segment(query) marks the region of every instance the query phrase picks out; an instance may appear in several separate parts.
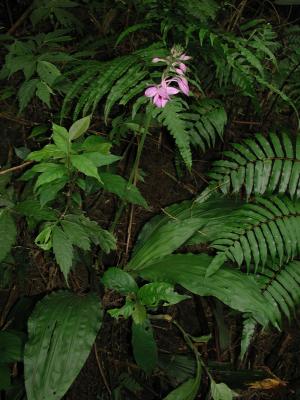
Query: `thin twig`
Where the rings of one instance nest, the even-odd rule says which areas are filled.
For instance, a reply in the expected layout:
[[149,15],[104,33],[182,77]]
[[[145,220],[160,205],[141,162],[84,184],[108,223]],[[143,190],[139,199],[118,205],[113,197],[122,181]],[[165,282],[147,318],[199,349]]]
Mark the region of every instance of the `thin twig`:
[[4,175],[8,173],[17,171],[24,168],[33,163],[33,161],[28,161],[24,163],[17,166],[2,170],[0,170],[0,175]]
[[10,35],[13,35],[18,28],[27,18],[33,9],[33,2],[25,11],[20,17],[12,26],[8,31],[9,36]]
[[105,386],[110,395],[112,394],[111,390],[108,383],[105,375],[104,372],[103,368],[99,359],[96,343],[94,343],[94,351],[97,364],[99,371]]

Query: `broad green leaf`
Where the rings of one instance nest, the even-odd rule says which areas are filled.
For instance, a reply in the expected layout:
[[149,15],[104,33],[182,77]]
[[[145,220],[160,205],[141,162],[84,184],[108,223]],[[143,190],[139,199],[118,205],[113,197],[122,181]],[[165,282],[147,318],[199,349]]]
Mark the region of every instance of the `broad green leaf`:
[[10,251],[12,247],[15,242],[17,234],[16,226],[14,220],[6,209],[2,209],[1,211],[0,209],[0,236],[1,240],[0,249],[0,262],[4,260]]
[[69,136],[71,141],[76,139],[83,135],[88,129],[90,124],[91,117],[89,116],[83,117],[85,118],[80,119],[73,123],[69,130]]
[[111,267],[104,274],[101,280],[105,287],[115,290],[123,294],[135,293],[138,291],[138,287],[133,277],[128,273],[119,268]]
[[55,81],[61,74],[57,67],[53,64],[47,61],[38,61],[37,66],[37,72],[41,80],[45,81],[48,85],[52,86]]
[[172,253],[174,251],[188,240],[196,231],[200,229],[204,222],[202,218],[190,218],[183,221],[179,220],[171,220],[154,231],[152,235],[148,239],[135,253],[128,265],[127,268],[131,270],[140,270],[155,260]]
[[68,154],[70,150],[69,139],[68,131],[63,127],[53,123],[52,127],[53,129],[53,133],[52,137],[55,144],[59,150],[65,152],[63,153]]
[[195,399],[200,385],[200,381],[196,378],[192,378],[182,384],[167,395],[163,400],[193,400]]
[[224,265],[222,269],[218,270],[213,276],[206,277],[207,268],[213,258],[204,254],[195,255],[191,254],[177,254],[165,257],[148,265],[139,271],[139,275],[150,281],[161,281],[179,284],[192,293],[202,296],[214,296],[233,309],[243,312],[251,314],[261,325],[266,326],[270,322],[277,326],[276,318],[277,314],[276,305],[274,302],[266,302],[261,291],[261,287],[256,281],[254,277],[233,269]]
[[134,357],[138,365],[148,374],[150,374],[156,366],[158,358],[157,346],[153,334],[153,330],[150,322],[147,317],[142,324],[132,323],[132,344]]
[[60,164],[54,164],[53,166],[46,171],[41,173],[41,174],[38,178],[35,185],[35,190],[37,190],[40,186],[62,178],[67,178],[67,169],[64,165]]
[[25,369],[25,383],[28,400],[60,400],[68,390],[83,366],[88,356],[101,324],[103,315],[102,309],[98,299],[93,293],[86,296],[80,296],[68,291],[57,291],[43,298],[36,306],[28,322],[28,329],[29,337],[25,349],[24,359]]
[[74,246],[75,245],[80,248],[84,250],[90,250],[90,241],[89,237],[87,233],[82,225],[74,222],[68,221],[66,216],[64,220],[61,221],[61,225],[65,233]]
[[50,145],[46,145],[43,149],[32,152],[27,156],[26,160],[33,160],[39,162],[43,160],[48,160],[52,158],[55,159],[64,158],[65,156],[65,151],[60,149],[59,147],[54,144],[48,144]]
[[15,208],[15,210],[24,216],[28,218],[32,218],[39,222],[40,221],[55,221],[57,218],[57,212],[49,207],[42,207],[39,202],[38,200],[32,199],[27,199],[17,204]]
[[114,318],[124,317],[126,319],[133,315],[132,314],[134,310],[134,305],[135,305],[134,301],[127,298],[125,304],[121,307],[108,310],[108,313]]
[[50,98],[53,93],[53,92],[49,86],[44,82],[38,82],[37,86],[36,95],[39,99],[45,103],[48,107],[49,108],[51,107]]
[[52,239],[53,251],[57,262],[65,278],[66,282],[67,282],[68,275],[72,266],[73,254],[73,249],[71,240],[67,236],[61,228],[56,226],[53,228]]
[[231,390],[226,384],[222,383],[217,384],[214,380],[211,379],[211,395],[213,400],[232,400],[233,398],[234,392],[231,391]]
[[84,155],[83,154],[81,155],[73,155],[70,157],[72,165],[79,171],[86,175],[97,179],[98,182],[103,183],[102,180],[99,175],[98,172],[97,168],[91,160]]
[[21,361],[23,358],[23,351],[25,335],[19,332],[6,330],[7,331],[0,331],[0,357],[1,363],[12,363],[17,361]]
[[150,283],[145,285],[139,289],[138,293],[138,297],[141,303],[146,306],[153,307],[157,307],[160,301],[164,301],[164,306],[176,304],[191,297],[186,295],[181,295],[175,292],[173,285],[165,282],[156,282]]
[[147,316],[146,308],[137,300],[134,304],[132,314],[132,318],[134,323],[137,324],[143,324]]
[[106,173],[101,173],[101,177],[103,182],[104,189],[119,196],[123,200],[127,201],[131,203],[139,205],[145,208],[148,208],[148,204],[136,186],[133,185],[128,182],[121,176],[104,172]]
[[21,86],[18,92],[18,96],[20,112],[22,112],[27,106],[33,97],[36,90],[37,85],[39,81],[38,79],[32,79],[24,82]]

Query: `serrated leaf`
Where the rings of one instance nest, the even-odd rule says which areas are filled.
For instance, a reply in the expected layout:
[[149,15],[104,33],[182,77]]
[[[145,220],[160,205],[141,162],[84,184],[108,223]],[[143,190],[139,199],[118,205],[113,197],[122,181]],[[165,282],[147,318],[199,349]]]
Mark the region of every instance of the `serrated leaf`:
[[44,82],[41,81],[40,83],[39,81],[36,87],[37,88],[36,92],[36,96],[50,108],[51,107],[50,100],[51,94],[53,94],[53,92],[49,86]]
[[66,282],[68,281],[68,275],[72,266],[73,254],[73,249],[71,240],[67,236],[61,228],[54,226],[52,233],[52,239],[53,251],[57,262],[65,278]]
[[22,112],[27,106],[33,97],[36,90],[37,85],[39,81],[38,79],[32,79],[24,82],[21,86],[18,92],[18,96],[20,112]]
[[139,205],[145,208],[148,208],[148,204],[136,186],[133,185],[128,182],[121,176],[104,172],[106,173],[101,173],[101,177],[103,182],[104,189],[119,196],[123,200],[127,201],[131,203]]
[[79,171],[88,176],[95,178],[98,182],[103,183],[103,182],[100,176],[99,176],[97,168],[91,160],[84,155],[82,154],[80,155],[72,155],[70,158],[72,165]]
[[61,74],[58,68],[53,64],[47,61],[40,60],[37,64],[37,72],[42,81],[46,81],[44,82],[51,86],[52,86],[55,81]]
[[24,361],[25,365],[25,383],[28,400],[60,400],[69,388],[85,363],[102,322],[103,313],[98,299],[93,293],[86,296],[79,296],[67,291],[58,291],[44,297],[36,306],[28,322],[29,337],[25,349]]

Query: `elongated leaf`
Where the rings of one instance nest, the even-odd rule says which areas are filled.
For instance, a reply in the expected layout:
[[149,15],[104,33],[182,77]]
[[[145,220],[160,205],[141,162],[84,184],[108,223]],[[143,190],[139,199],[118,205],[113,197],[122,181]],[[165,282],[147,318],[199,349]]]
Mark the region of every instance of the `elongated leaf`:
[[87,116],[74,122],[70,128],[69,131],[70,140],[74,140],[78,138],[84,134],[88,129],[90,124],[90,120],[91,120],[90,116]]
[[55,255],[56,260],[66,280],[66,282],[69,273],[72,266],[73,254],[73,250],[72,243],[62,229],[58,227],[54,227],[53,232],[52,240],[53,244],[53,251]]
[[136,361],[139,366],[149,375],[155,367],[157,363],[158,356],[156,343],[154,338],[151,324],[149,320],[145,319],[143,323],[141,324],[132,323],[132,339],[133,353]]
[[102,310],[98,299],[93,293],[86,296],[78,296],[68,291],[58,291],[47,296],[37,304],[29,320],[28,325],[29,338],[25,348],[24,362],[25,366],[25,383],[28,400],[60,400],[71,385],[85,363],[102,322]]
[[148,280],[153,281],[162,281],[179,284],[191,292],[203,296],[214,296],[232,308],[243,312],[247,312],[253,316],[261,325],[266,326],[270,321],[277,327],[277,305],[272,302],[266,301],[261,291],[261,287],[253,276],[245,274],[237,270],[225,266],[210,277],[205,277],[208,266],[211,262],[212,258],[204,254],[199,255],[185,254],[181,255],[177,254],[164,257],[160,260],[149,264],[138,271],[139,275]]

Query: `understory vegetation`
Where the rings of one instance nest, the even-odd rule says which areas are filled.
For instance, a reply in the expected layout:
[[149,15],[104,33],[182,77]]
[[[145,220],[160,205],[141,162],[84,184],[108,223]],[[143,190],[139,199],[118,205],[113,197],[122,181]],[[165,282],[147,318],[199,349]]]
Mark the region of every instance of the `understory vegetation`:
[[0,104],[1,143],[0,151],[0,400],[107,400],[162,399],[167,400],[298,399],[300,395],[299,329],[300,269],[300,0],[252,0],[19,0],[12,2],[8,0],[0,3]]

